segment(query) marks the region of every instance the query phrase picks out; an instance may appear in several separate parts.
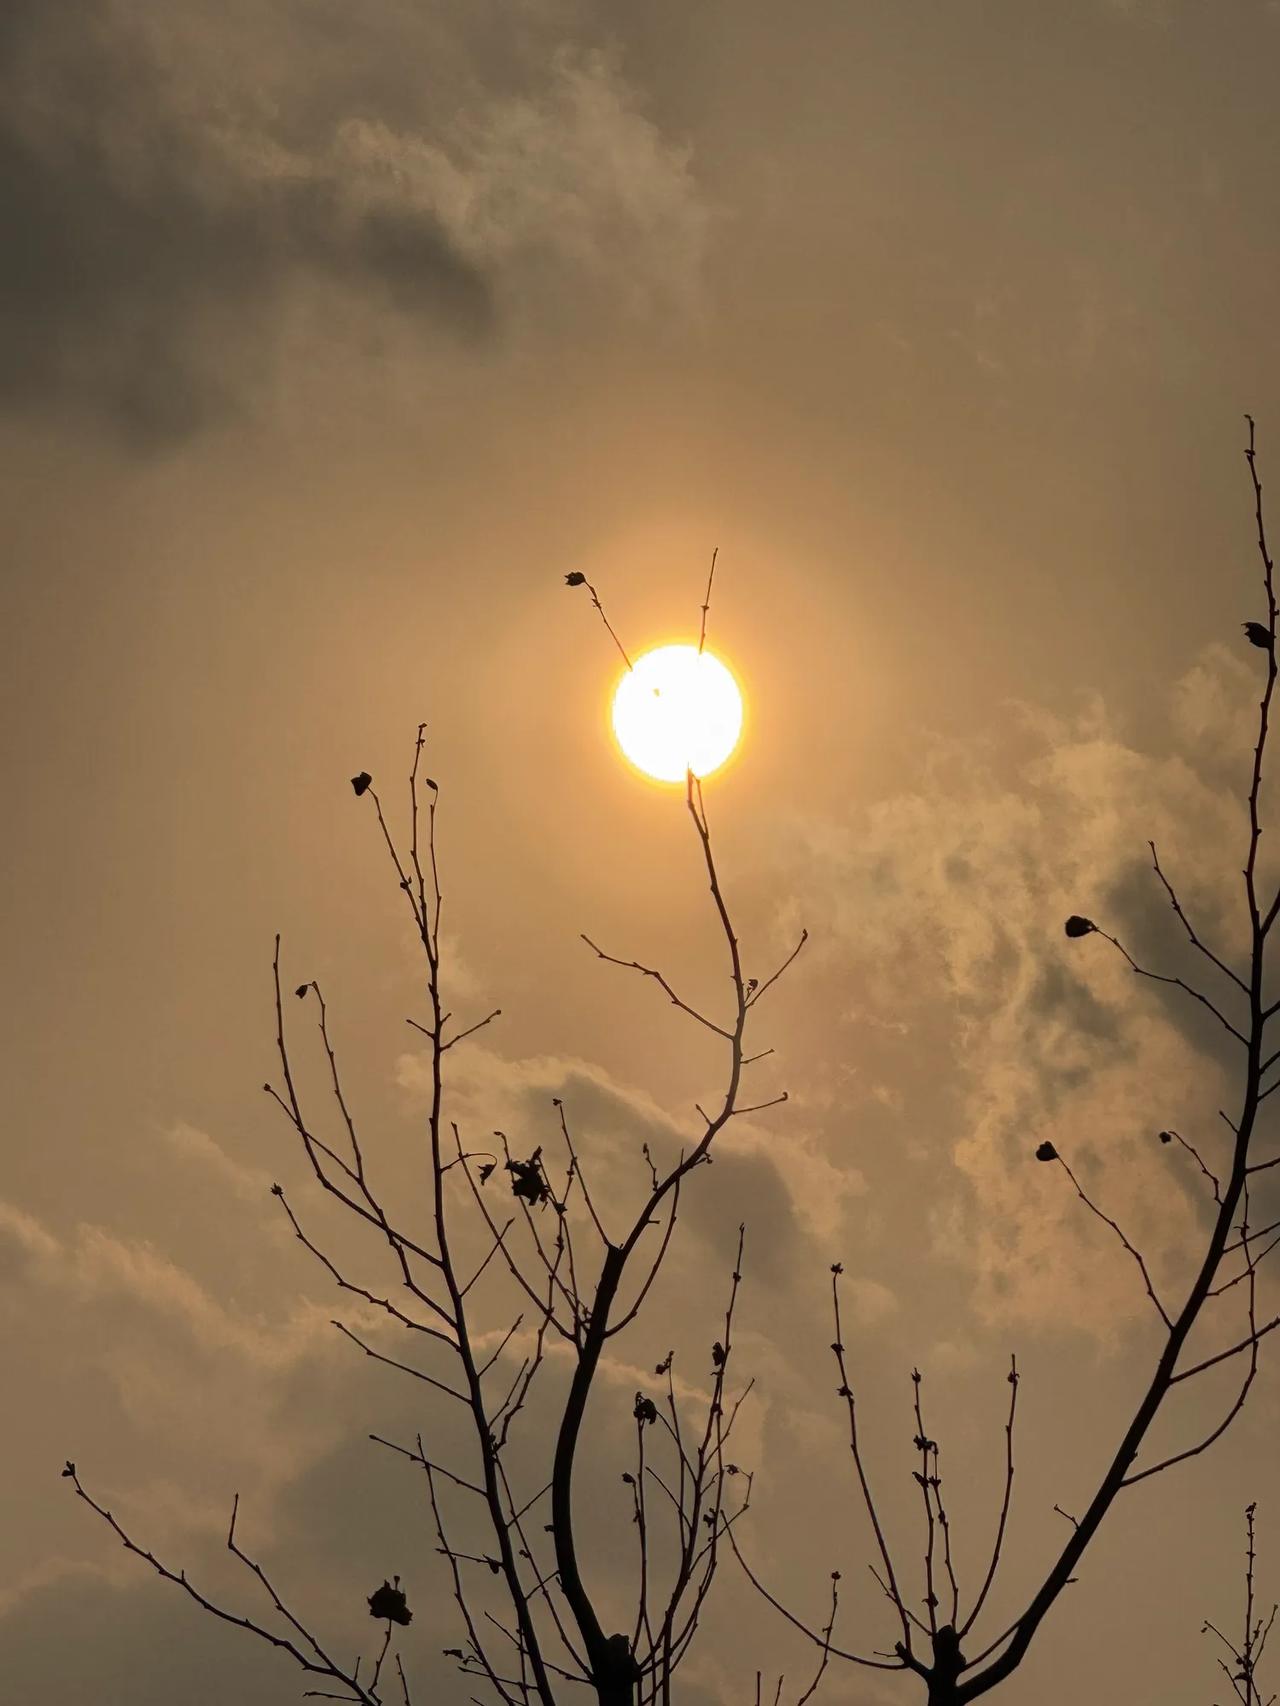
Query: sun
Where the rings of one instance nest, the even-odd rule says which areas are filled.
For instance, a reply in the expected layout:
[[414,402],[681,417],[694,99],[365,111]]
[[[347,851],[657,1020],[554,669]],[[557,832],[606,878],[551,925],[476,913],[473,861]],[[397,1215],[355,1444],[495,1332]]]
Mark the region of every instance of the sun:
[[656,648],[639,657],[619,682],[612,705],[612,725],[622,751],[632,764],[655,780],[682,783],[690,770],[699,779],[711,774],[733,753],[744,723],[742,694],[732,674],[717,657],[690,644],[673,644]]

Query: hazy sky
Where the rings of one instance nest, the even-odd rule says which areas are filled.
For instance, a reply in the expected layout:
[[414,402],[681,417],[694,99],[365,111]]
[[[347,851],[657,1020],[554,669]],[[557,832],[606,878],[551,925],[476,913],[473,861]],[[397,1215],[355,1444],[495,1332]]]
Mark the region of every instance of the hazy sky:
[[[871,1456],[904,1557],[918,1554],[909,1370],[924,1370],[969,1581],[980,1570],[998,1497],[1009,1352],[1024,1370],[1015,1521],[990,1633],[1016,1614],[1110,1454],[1156,1344],[1134,1270],[1032,1151],[1046,1137],[1072,1158],[1171,1285],[1205,1224],[1198,1182],[1154,1138],[1168,1124],[1216,1148],[1233,1066],[1213,1032],[1060,925],[1087,911],[1175,971],[1186,965],[1148,867],[1151,836],[1225,949],[1240,952],[1241,800],[1259,659],[1238,637],[1259,606],[1242,414],[1280,491],[1279,6],[1255,0],[864,0],[610,4],[548,0],[7,0],[0,13],[0,514],[4,515],[6,1108],[0,1234],[6,1396],[0,1418],[0,1678],[30,1706],[279,1706],[302,1686],[288,1662],[201,1617],[118,1546],[57,1476],[68,1455],[139,1537],[249,1609],[255,1598],[219,1557],[235,1490],[247,1539],[319,1625],[367,1639],[364,1595],[397,1570],[418,1613],[405,1648],[423,1699],[466,1697],[438,1650],[459,1638],[418,1485],[365,1438],[439,1425],[431,1406],[332,1331],[337,1295],[281,1225],[272,1179],[312,1204],[288,1130],[259,1089],[272,1067],[271,938],[283,931],[287,982],[321,978],[370,1144],[399,1191],[419,1191],[421,974],[371,817],[346,780],[368,767],[395,811],[420,719],[438,779],[456,1006],[505,1016],[456,1059],[451,1106],[466,1129],[546,1140],[551,1096],[562,1095],[610,1195],[629,1202],[644,1178],[638,1146],[691,1132],[720,1063],[654,990],[594,962],[578,932],[724,996],[699,854],[679,799],[629,772],[605,726],[617,656],[565,572],[589,572],[628,647],[693,633],[712,546],[721,553],[711,635],[748,690],[748,739],[707,800],[751,970],[764,971],[804,923],[812,944],[759,1019],[760,1087],[789,1105],[735,1128],[688,1192],[667,1285],[604,1371],[589,1472],[597,1559],[631,1545],[620,1485],[636,1380],[673,1345],[692,1388],[703,1386],[739,1220],[749,1227],[736,1356],[756,1381],[737,1454],[758,1476],[747,1551],[808,1615],[844,1571],[847,1640],[892,1643],[853,1490],[828,1346],[828,1264],[843,1260]],[[1269,1357],[1246,1414],[1214,1452],[1125,1496],[1002,1701],[1205,1704],[1223,1695],[1201,1619],[1238,1619],[1243,1504],[1259,1501],[1260,1593],[1280,1597],[1279,1383]],[[810,1656],[726,1566],[683,1692],[692,1706],[750,1702],[757,1666],[799,1692]],[[832,1668],[823,1696],[838,1706],[917,1700],[918,1684]],[[1223,1394],[1189,1397],[1162,1439],[1193,1438]]]

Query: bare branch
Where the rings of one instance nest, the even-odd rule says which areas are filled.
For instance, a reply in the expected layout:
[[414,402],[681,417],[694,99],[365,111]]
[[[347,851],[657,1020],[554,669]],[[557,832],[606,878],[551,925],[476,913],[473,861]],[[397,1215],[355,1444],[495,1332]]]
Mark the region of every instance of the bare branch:
[[832,1348],[836,1359],[840,1380],[839,1395],[845,1400],[849,1428],[850,1448],[863,1502],[870,1520],[885,1573],[886,1591],[897,1609],[902,1628],[902,1640],[907,1655],[911,1652],[911,1626],[906,1604],[899,1587],[896,1573],[863,1458],[858,1431],[856,1398],[846,1366],[841,1319],[839,1281],[843,1271],[842,1263],[834,1263],[831,1268],[832,1284],[831,1288],[835,1338]]
[[610,1240],[596,1211],[581,1163],[572,1141],[562,1098],[554,1097],[553,1104],[556,1109],[563,1139],[569,1155],[572,1174],[577,1178],[587,1210],[603,1245],[608,1248]]
[[608,1330],[607,1336],[612,1337],[619,1333],[636,1318],[656,1278],[665,1258],[676,1224],[680,1192],[680,1180],[672,1189],[666,1226],[649,1270],[638,1291],[631,1308],[615,1323]]
[[456,1400],[465,1404],[468,1400],[465,1394],[456,1390],[445,1383],[423,1372],[373,1349],[341,1322],[333,1320],[332,1325],[372,1359],[411,1375]]
[[1280,1316],[1277,1316],[1226,1349],[1172,1376],[1171,1385],[1194,1377],[1244,1352],[1254,1349],[1262,1338],[1280,1326]]
[[1181,989],[1211,1013],[1234,1039],[1247,1048],[1248,1040],[1241,1031],[1234,1026],[1211,1000],[1199,990],[1182,979],[1153,972],[1139,964],[1117,938],[1101,928],[1095,926],[1095,933],[1107,941],[1120,952],[1135,974],[1151,981]]
[[583,932],[579,936],[596,954],[600,960],[623,969],[633,970],[647,978],[653,979],[667,995],[673,1005],[725,1040],[731,1040],[731,1033],[705,1016],[678,996],[663,974],[634,960],[628,961],[608,954]]
[[828,1666],[831,1654],[831,1641],[838,1608],[838,1590],[839,1572],[832,1571],[832,1577],[830,1614],[823,1632],[823,1637],[820,1662],[814,1677],[809,1686],[799,1697],[796,1706],[804,1706],[816,1691]]
[[795,946],[778,967],[763,983],[751,983],[747,1006],[755,1006],[767,991],[781,978],[794,962],[808,941],[808,929],[802,929],[801,934]]
[[1201,1172],[1210,1184],[1215,1202],[1220,1204],[1221,1200],[1220,1182],[1217,1176],[1206,1166],[1197,1149],[1175,1130],[1170,1128],[1160,1133],[1161,1142],[1174,1141],[1182,1147],[1195,1161]]
[[785,1090],[778,1095],[765,1101],[756,1104],[735,1108],[733,1117],[743,1117],[785,1104],[789,1099],[789,1093]]
[[1085,1193],[1071,1168],[1056,1149],[1050,1158],[1062,1167],[1080,1199],[1093,1214],[1111,1229],[1139,1268],[1148,1295],[1166,1327],[1171,1327],[1171,1320],[1155,1291],[1144,1259],[1116,1222],[1102,1211]]
[[1001,1508],[991,1555],[987,1571],[971,1612],[958,1633],[962,1639],[974,1625],[983,1607],[998,1571],[1011,1503],[1014,1474],[1014,1434],[1017,1402],[1020,1380],[1015,1356],[1011,1355],[1010,1370],[1007,1379],[1010,1389],[1009,1408],[1005,1426],[1006,1452],[1006,1465]]
[[609,622],[596,589],[581,571],[576,571],[565,578],[570,586],[585,585],[591,597],[592,603],[627,667],[629,671],[634,667],[632,661]]
[[454,1598],[467,1629],[471,1650],[490,1683],[507,1706],[521,1706],[497,1674],[480,1639],[463,1587],[457,1556],[450,1547],[445,1531],[441,1509],[435,1486],[433,1469],[427,1465],[426,1472],[429,1496],[441,1553],[448,1560],[453,1587]]
[[446,1052],[458,1044],[486,1027],[502,1014],[501,1008],[492,1010],[487,1016],[441,1044],[441,1051]]
[[1172,907],[1184,929],[1191,944],[1211,961],[1213,965],[1232,981],[1245,996],[1249,996],[1249,986],[1236,973],[1205,945],[1195,932],[1182,907],[1176,892],[1162,869],[1154,840],[1149,842],[1154,871],[1165,890]]
[[462,1489],[473,1493],[482,1498],[486,1495],[483,1488],[449,1470],[439,1463],[428,1459],[423,1455],[420,1438],[416,1451],[386,1439],[376,1434],[369,1434],[369,1439],[421,1466],[425,1469],[429,1468]]
[[934,1443],[925,1433],[921,1407],[920,1387],[922,1378],[918,1369],[912,1370],[914,1412],[916,1424],[915,1445],[921,1456],[921,1470],[913,1473],[922,1494],[926,1524],[926,1542],[924,1558],[926,1591],[925,1603],[930,1634],[936,1636],[938,1628],[937,1609],[938,1601],[934,1586],[935,1516],[931,1491],[931,1454],[935,1449]]
[[358,1681],[355,1671],[347,1673],[330,1656],[311,1633],[285,1605],[261,1567],[240,1548],[234,1536],[238,1511],[238,1493],[233,1503],[227,1541],[228,1550],[256,1576],[279,1613],[311,1651],[311,1658],[290,1638],[279,1635],[250,1618],[230,1612],[198,1591],[183,1572],[173,1571],[148,1550],[134,1541],[110,1511],[96,1501],[82,1486],[75,1463],[68,1461],[62,1473],[72,1484],[76,1494],[112,1529],[124,1548],[147,1563],[163,1579],[180,1587],[195,1603],[217,1619],[247,1631],[273,1647],[288,1653],[304,1671],[343,1683],[362,1706],[381,1706],[377,1696]]
[[811,1628],[798,1618],[765,1587],[746,1560],[731,1529],[728,1537],[732,1549],[748,1580],[756,1590],[784,1619],[816,1645],[827,1648],[830,1655],[872,1669],[897,1671],[908,1667],[908,1660],[905,1653],[889,1658],[870,1657],[849,1652],[830,1644],[827,1636]]
[[[407,1315],[388,1299],[377,1295],[366,1288],[347,1280],[328,1256],[304,1233],[283,1188],[277,1184],[272,1186],[272,1193],[281,1203],[298,1239],[326,1270],[340,1288],[362,1298],[406,1327],[446,1344],[451,1348],[456,1348],[455,1340],[449,1334],[424,1324]],[[445,1313],[437,1308],[437,1313]]]
[[704,650],[708,615],[712,589],[718,554],[718,546],[713,549],[707,585],[701,610],[701,619],[698,652],[700,656]]
[[[1258,1669],[1278,1608],[1274,1604],[1265,1620],[1255,1614],[1255,1503],[1246,1508],[1246,1546],[1245,1599],[1242,1638],[1238,1644],[1230,1639],[1211,1621],[1205,1620],[1202,1632],[1213,1634],[1225,1649],[1231,1664],[1219,1659],[1219,1664],[1242,1706],[1264,1706],[1261,1692],[1257,1679]],[[1270,1706],[1276,1697],[1273,1693],[1265,1705]]]

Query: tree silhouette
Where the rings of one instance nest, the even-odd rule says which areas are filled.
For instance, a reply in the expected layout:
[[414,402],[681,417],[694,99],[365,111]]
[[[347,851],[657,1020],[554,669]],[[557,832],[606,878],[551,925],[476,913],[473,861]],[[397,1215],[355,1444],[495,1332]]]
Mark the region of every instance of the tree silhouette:
[[[1009,1359],[1002,1493],[981,1578],[967,1589],[956,1566],[939,1442],[927,1426],[921,1371],[912,1369],[914,1478],[925,1537],[919,1593],[910,1585],[877,1502],[860,1426],[862,1399],[842,1331],[841,1262],[830,1265],[834,1362],[856,1489],[869,1518],[877,1556],[871,1568],[891,1609],[893,1631],[885,1648],[858,1652],[836,1640],[840,1575],[833,1571],[825,1622],[799,1616],[751,1563],[739,1534],[753,1482],[726,1454],[746,1388],[728,1391],[745,1235],[741,1227],[723,1314],[708,1331],[707,1389],[696,1414],[677,1391],[672,1353],[655,1367],[655,1393],[638,1390],[630,1402],[635,1456],[621,1479],[629,1490],[635,1587],[623,1628],[608,1630],[606,1571],[581,1548],[574,1497],[589,1405],[607,1347],[640,1316],[672,1244],[682,1194],[731,1120],[786,1100],[743,1101],[743,1073],[770,1050],[747,1053],[747,1021],[805,944],[806,935],[767,977],[748,976],[720,881],[701,784],[689,775],[684,796],[724,949],[732,995],[725,1014],[708,1013],[684,998],[661,969],[609,953],[584,936],[599,961],[641,975],[722,1049],[724,1070],[715,1101],[674,1161],[661,1168],[645,1146],[648,1180],[625,1216],[606,1214],[582,1164],[565,1101],[555,1098],[545,1143],[478,1150],[446,1114],[444,1057],[498,1017],[497,1011],[459,1028],[446,1004],[441,962],[441,883],[435,835],[440,789],[421,773],[426,726],[419,727],[410,776],[407,843],[396,841],[368,771],[351,779],[355,796],[369,799],[426,964],[427,1019],[409,1021],[428,1045],[428,1233],[413,1235],[407,1205],[389,1205],[374,1187],[331,1039],[325,1000],[314,981],[293,988],[315,1014],[341,1141],[327,1142],[307,1111],[291,1053],[277,937],[273,969],[279,1080],[265,1086],[297,1137],[314,1179],[386,1256],[403,1303],[355,1277],[307,1228],[281,1185],[272,1186],[296,1237],[338,1288],[447,1360],[446,1373],[389,1355],[346,1323],[334,1323],[368,1357],[407,1373],[465,1422],[468,1457],[446,1462],[423,1442],[373,1438],[422,1475],[463,1637],[449,1652],[464,1677],[483,1682],[504,1706],[553,1706],[582,1684],[605,1706],[671,1706],[673,1677],[689,1651],[719,1563],[730,1549],[757,1592],[817,1649],[816,1673],[796,1704],[805,1706],[835,1662],[914,1676],[931,1706],[967,1706],[1014,1674],[1099,1529],[1126,1492],[1210,1448],[1239,1416],[1258,1372],[1260,1344],[1280,1323],[1259,1312],[1259,1265],[1280,1243],[1280,1220],[1256,1229],[1249,1220],[1251,1183],[1280,1159],[1259,1154],[1260,1110],[1280,1084],[1279,999],[1269,999],[1268,952],[1280,899],[1259,874],[1264,770],[1276,680],[1277,603],[1250,417],[1247,452],[1267,619],[1244,627],[1266,664],[1247,792],[1248,828],[1242,872],[1250,954],[1238,968],[1205,943],[1150,843],[1151,868],[1182,934],[1223,983],[1217,991],[1141,964],[1113,931],[1077,913],[1063,927],[1078,952],[1115,951],[1138,977],[1198,1006],[1229,1037],[1237,1064],[1237,1105],[1220,1115],[1230,1134],[1224,1159],[1210,1167],[1206,1145],[1169,1128],[1155,1134],[1163,1149],[1194,1162],[1212,1205],[1206,1235],[1178,1297],[1164,1295],[1142,1250],[1085,1189],[1058,1145],[1045,1141],[1026,1157],[1056,1169],[1136,1267],[1161,1339],[1143,1390],[1090,1497],[1076,1515],[1055,1507],[1070,1533],[1011,1624],[992,1635],[983,1622],[1003,1559],[1014,1485],[1019,1366]],[[277,1617],[273,1627],[220,1605],[134,1540],[67,1463],[64,1474],[127,1548],[210,1613],[252,1633],[331,1686],[307,1691],[317,1697],[387,1706],[393,1634],[414,1616],[399,1576],[370,1586],[369,1614],[387,1625],[370,1667],[345,1662],[290,1606],[237,1538],[237,1497],[226,1545],[265,1591]],[[1224,1413],[1200,1435],[1162,1456],[1144,1457],[1153,1426],[1175,1391],[1217,1369],[1244,1367]],[[490,1352],[474,1289],[498,1276],[519,1299],[520,1314]],[[509,1444],[528,1416],[534,1387],[551,1406],[552,1425],[525,1440],[539,1471],[517,1486]],[[1242,1308],[1240,1329],[1205,1355],[1189,1349],[1209,1303],[1221,1298]],[[1258,1706],[1253,1674],[1264,1637],[1253,1612],[1251,1511],[1246,1636],[1231,1658],[1244,1673],[1244,1706]],[[546,1397],[549,1362],[564,1359],[563,1387]],[[411,1684],[395,1654],[394,1688],[412,1706]],[[620,650],[593,585],[575,571]],[[486,1590],[503,1594],[503,1617],[486,1604]]]
[[1206,1620],[1201,1633],[1212,1634],[1226,1651],[1227,1659],[1218,1658],[1218,1663],[1241,1706],[1274,1706],[1275,1692],[1264,1697],[1258,1678],[1260,1665],[1277,1612],[1275,1603],[1264,1617],[1257,1608],[1255,1589],[1256,1537],[1255,1532],[1256,1504],[1252,1503],[1245,1510],[1246,1534],[1246,1554],[1243,1632],[1238,1643],[1231,1639],[1212,1621]]
[[[729,1532],[749,1505],[751,1479],[725,1456],[746,1389],[729,1394],[734,1315],[742,1273],[743,1227],[710,1361],[709,1387],[699,1413],[677,1394],[672,1353],[657,1367],[658,1397],[635,1394],[634,1470],[625,1471],[635,1535],[635,1597],[623,1630],[606,1629],[603,1587],[581,1555],[574,1491],[588,1405],[606,1347],[639,1317],[671,1246],[683,1191],[731,1120],[787,1100],[743,1101],[743,1073],[770,1051],[746,1052],[747,1023],[761,1000],[794,961],[806,935],[767,978],[748,977],[719,876],[701,783],[689,774],[684,796],[725,952],[731,993],[727,1014],[711,1016],[684,999],[659,969],[611,955],[585,937],[598,960],[651,979],[682,1014],[715,1037],[725,1063],[716,1101],[673,1162],[661,1169],[644,1145],[648,1181],[630,1210],[613,1226],[592,1192],[561,1097],[548,1112],[562,1158],[552,1163],[541,1144],[522,1158],[497,1131],[502,1154],[473,1150],[446,1114],[444,1058],[499,1016],[498,1010],[460,1029],[447,1008],[441,965],[442,888],[435,833],[440,789],[421,773],[426,725],[419,726],[410,776],[407,847],[396,842],[369,771],[351,778],[354,794],[369,799],[426,964],[427,1019],[408,1021],[426,1041],[430,1089],[426,1123],[430,1234],[410,1233],[411,1204],[387,1204],[375,1188],[332,1042],[325,999],[315,981],[296,985],[293,996],[314,1010],[342,1142],[327,1142],[309,1111],[291,1051],[278,936],[272,965],[279,1081],[263,1086],[292,1126],[315,1181],[385,1253],[404,1303],[352,1276],[306,1227],[282,1185],[271,1187],[298,1240],[340,1289],[412,1336],[425,1353],[440,1346],[455,1366],[450,1378],[384,1352],[346,1323],[333,1324],[368,1357],[402,1371],[464,1415],[470,1436],[469,1460],[446,1463],[425,1448],[422,1432],[410,1442],[371,1437],[421,1472],[464,1638],[450,1653],[464,1677],[485,1681],[504,1706],[553,1706],[569,1683],[588,1684],[603,1706],[670,1705],[672,1677],[688,1653]],[[74,1461],[62,1472],[129,1550],[207,1611],[289,1654],[305,1672],[332,1685],[308,1695],[385,1706],[393,1632],[413,1619],[398,1575],[368,1594],[369,1613],[387,1626],[371,1667],[346,1662],[291,1608],[237,1538],[238,1494],[226,1540],[230,1551],[257,1579],[277,1613],[277,1628],[218,1604],[135,1540],[86,1488]],[[531,1446],[538,1472],[532,1486],[517,1486],[508,1448],[535,1386],[545,1380],[550,1343],[557,1340],[571,1372],[553,1399],[551,1434]],[[474,1287],[504,1269],[521,1311],[492,1352],[482,1350]],[[476,1566],[506,1595],[506,1619],[485,1605]],[[488,1537],[475,1552],[453,1536],[478,1522]],[[513,1374],[503,1355],[524,1327],[526,1348]],[[393,1686],[410,1706],[412,1689],[397,1653]],[[459,1236],[460,1212],[470,1208],[469,1229]]]
[[[1189,944],[1218,974],[1226,992],[1216,999],[1196,985],[1141,965],[1115,935],[1077,913],[1065,920],[1066,937],[1078,942],[1095,936],[1121,955],[1137,977],[1165,986],[1207,1011],[1233,1042],[1237,1067],[1238,1110],[1220,1114],[1231,1135],[1221,1177],[1209,1168],[1197,1147],[1173,1130],[1157,1134],[1163,1146],[1179,1145],[1195,1162],[1214,1203],[1209,1229],[1179,1301],[1166,1301],[1156,1290],[1148,1262],[1117,1222],[1092,1200],[1054,1144],[1041,1142],[1033,1158],[1059,1167],[1087,1210],[1107,1226],[1136,1266],[1162,1338],[1149,1377],[1091,1497],[1077,1516],[1055,1508],[1070,1526],[1070,1536],[1009,1627],[991,1637],[978,1625],[1001,1563],[1014,1481],[1014,1440],[1019,1378],[1016,1361],[1010,1365],[1004,1487],[987,1568],[976,1591],[966,1599],[957,1580],[937,1442],[926,1432],[920,1401],[921,1374],[914,1369],[916,1470],[925,1534],[923,1595],[910,1594],[880,1514],[859,1434],[856,1388],[842,1343],[839,1263],[831,1270],[838,1394],[846,1408],[855,1481],[870,1521],[879,1558],[874,1570],[898,1625],[891,1651],[856,1652],[832,1644],[833,1617],[821,1628],[795,1614],[750,1565],[734,1532],[728,1538],[755,1588],[820,1650],[823,1667],[832,1658],[881,1671],[908,1671],[923,1683],[929,1706],[963,1706],[996,1688],[1017,1670],[1049,1611],[1072,1579],[1089,1543],[1124,1493],[1213,1446],[1241,1412],[1258,1371],[1260,1342],[1280,1325],[1280,1315],[1261,1320],[1258,1308],[1258,1265],[1280,1242],[1280,1220],[1256,1229],[1250,1222],[1250,1183],[1280,1162],[1280,1155],[1259,1156],[1259,1113],[1280,1082],[1280,1050],[1274,1034],[1280,999],[1268,1000],[1268,947],[1280,913],[1280,887],[1263,890],[1258,868],[1262,823],[1263,778],[1276,680],[1277,601],[1256,462],[1254,419],[1248,417],[1247,456],[1268,621],[1245,625],[1246,638],[1267,655],[1247,792],[1248,830],[1242,875],[1250,948],[1248,963],[1238,970],[1214,952],[1197,932],[1150,842],[1152,870]],[[1217,1423],[1180,1449],[1144,1462],[1141,1454],[1155,1421],[1176,1389],[1240,1359],[1245,1369]],[[1207,1304],[1230,1294],[1244,1301],[1239,1334],[1207,1355],[1188,1356],[1188,1346]]]

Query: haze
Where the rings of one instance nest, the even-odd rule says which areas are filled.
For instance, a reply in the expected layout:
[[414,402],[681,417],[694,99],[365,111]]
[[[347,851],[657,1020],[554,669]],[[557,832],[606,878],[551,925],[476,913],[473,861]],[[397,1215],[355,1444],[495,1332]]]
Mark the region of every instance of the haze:
[[[1212,1131],[1226,1071],[1216,1036],[1060,928],[1079,909],[1160,955],[1172,918],[1149,873],[1149,836],[1236,950],[1240,816],[1258,664],[1238,625],[1259,612],[1243,412],[1257,415],[1262,473],[1280,489],[1278,6],[1147,0],[643,4],[147,0],[7,0],[0,21],[0,510],[4,517],[7,1074],[0,1264],[6,1398],[0,1423],[0,1677],[28,1706],[276,1706],[298,1683],[283,1663],[198,1615],[117,1546],[57,1478],[69,1455],[148,1544],[216,1584],[232,1492],[257,1547],[318,1620],[364,1619],[363,1595],[394,1570],[411,1582],[419,1691],[452,1690],[453,1611],[405,1477],[365,1437],[421,1425],[415,1397],[332,1332],[335,1296],[274,1214],[269,1185],[300,1165],[259,1086],[272,1069],[271,943],[282,931],[289,982],[322,979],[367,1130],[413,1188],[417,966],[373,824],[347,779],[366,767],[397,811],[419,720],[439,783],[451,967],[462,1006],[504,1012],[456,1065],[458,1116],[476,1130],[525,1129],[560,1094],[626,1167],[648,1133],[688,1119],[710,1071],[704,1043],[654,991],[593,960],[578,932],[716,994],[715,934],[680,791],[649,788],[620,760],[607,723],[617,656],[570,572],[588,572],[630,650],[696,634],[710,551],[720,550],[709,635],[745,684],[751,717],[740,753],[706,791],[724,874],[759,967],[809,927],[812,945],[761,1022],[762,1092],[791,1100],[739,1129],[682,1210],[683,1256],[657,1320],[627,1348],[637,1367],[711,1344],[738,1221],[749,1225],[738,1354],[757,1382],[741,1452],[758,1474],[750,1549],[798,1604],[820,1609],[832,1568],[851,1582],[851,1628],[892,1641],[855,1513],[828,1345],[828,1264],[845,1263],[871,1448],[889,1507],[911,1540],[910,1369],[921,1367],[972,1555],[988,1540],[1011,1349],[1025,1375],[1008,1612],[1102,1462],[1150,1341],[1133,1269],[1031,1155],[1047,1139],[1083,1158],[1108,1207],[1172,1265],[1199,1223],[1197,1185],[1153,1195],[1161,1127]],[[1215,1451],[1127,1497],[1003,1700],[1053,1706],[1108,1698],[1198,1706],[1222,1695],[1201,1620],[1239,1619],[1244,1504],[1259,1501],[1259,1594],[1280,1597],[1279,1388],[1269,1355],[1246,1413]],[[684,1690],[692,1706],[749,1699],[756,1667],[799,1684],[809,1658],[727,1568]],[[831,1673],[832,1706],[917,1699],[911,1680]]]

